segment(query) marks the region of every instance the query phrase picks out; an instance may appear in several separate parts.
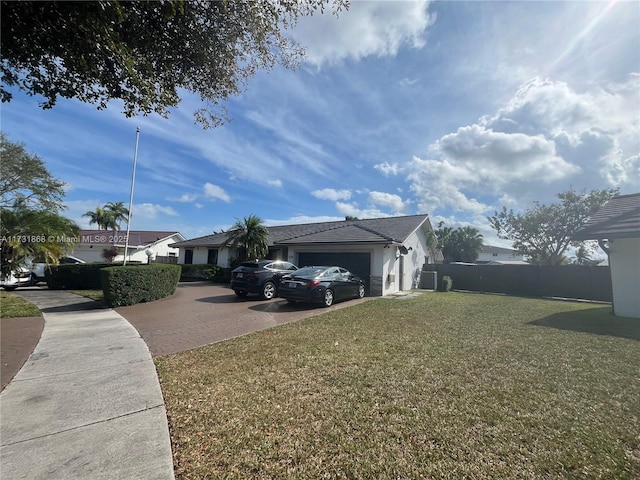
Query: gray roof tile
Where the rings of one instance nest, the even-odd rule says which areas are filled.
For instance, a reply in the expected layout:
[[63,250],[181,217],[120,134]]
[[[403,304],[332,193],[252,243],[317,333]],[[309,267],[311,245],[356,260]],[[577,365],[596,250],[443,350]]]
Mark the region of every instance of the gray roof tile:
[[[329,243],[383,243],[392,242],[401,243],[406,240],[408,236],[428,221],[428,214],[407,216],[389,217],[374,219],[353,220],[267,227],[269,232],[269,246],[282,245]],[[180,247],[219,247],[227,245],[227,233],[219,233],[188,240],[173,245]]]
[[574,239],[578,240],[640,237],[640,193],[632,194],[615,197],[610,200],[586,222],[584,226],[573,235]]

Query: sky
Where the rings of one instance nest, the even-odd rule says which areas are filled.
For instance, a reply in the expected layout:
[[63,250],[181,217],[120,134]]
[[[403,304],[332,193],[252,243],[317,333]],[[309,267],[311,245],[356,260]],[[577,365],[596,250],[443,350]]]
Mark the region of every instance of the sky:
[[193,112],[201,106],[197,96],[181,91],[182,102],[166,119],[156,115],[126,118],[118,101],[101,110],[75,100],[60,99],[52,110],[41,110],[38,99],[14,91],[14,100],[1,106],[1,129],[11,141],[24,143],[28,151],[41,157],[52,175],[66,183],[65,214],[83,228],[93,228],[82,214],[108,202],[129,202],[137,127],[139,136],[131,230],[179,231],[188,239],[227,229],[248,215],[257,215],[269,226],[345,219],[346,215],[367,218],[428,213],[434,228],[443,220],[448,227],[473,226],[483,234],[485,244],[509,247],[511,242],[498,239],[486,218],[504,206],[521,212],[535,203],[555,203],[558,193],[618,187],[623,195],[640,191],[640,5],[638,1],[576,2],[418,1],[351,1],[350,9],[337,17],[328,12],[303,19],[289,34],[306,49],[306,59],[296,71],[278,67],[250,78],[243,92],[225,102],[231,122],[207,131],[195,123]]

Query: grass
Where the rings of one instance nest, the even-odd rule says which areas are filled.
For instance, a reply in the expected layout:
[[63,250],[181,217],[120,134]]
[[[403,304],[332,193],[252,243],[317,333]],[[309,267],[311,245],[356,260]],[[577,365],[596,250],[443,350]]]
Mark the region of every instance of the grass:
[[289,479],[419,479],[557,479],[640,479],[640,321],[612,317],[607,306],[501,296],[452,293],[427,293],[412,299],[377,299],[306,320],[156,360],[167,407],[177,479]]
[[34,305],[26,300],[14,294],[4,291],[0,291],[0,318],[34,317],[39,317],[41,314],[40,310]]

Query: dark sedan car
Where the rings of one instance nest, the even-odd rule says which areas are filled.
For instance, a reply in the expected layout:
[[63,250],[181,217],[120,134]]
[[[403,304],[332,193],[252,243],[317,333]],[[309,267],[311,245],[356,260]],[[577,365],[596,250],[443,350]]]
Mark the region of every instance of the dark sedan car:
[[297,270],[297,267],[289,262],[276,260],[263,260],[259,261],[250,261],[244,262],[231,272],[231,287],[237,296],[243,297],[250,293],[259,295],[264,299],[270,299],[277,296],[279,280],[282,275]]
[[332,305],[335,301],[354,298],[361,298],[365,296],[365,284],[363,280],[342,267],[334,266],[308,266],[300,269],[281,278],[278,292],[280,297],[292,302],[298,301],[320,303],[327,307]]

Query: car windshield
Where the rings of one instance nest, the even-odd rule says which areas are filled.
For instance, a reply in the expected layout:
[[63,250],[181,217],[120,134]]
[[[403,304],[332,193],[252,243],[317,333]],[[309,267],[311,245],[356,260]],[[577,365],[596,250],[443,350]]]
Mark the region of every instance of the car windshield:
[[327,267],[322,267],[313,266],[309,267],[304,267],[297,270],[292,274],[296,276],[307,277],[315,277],[319,275],[326,270]]

